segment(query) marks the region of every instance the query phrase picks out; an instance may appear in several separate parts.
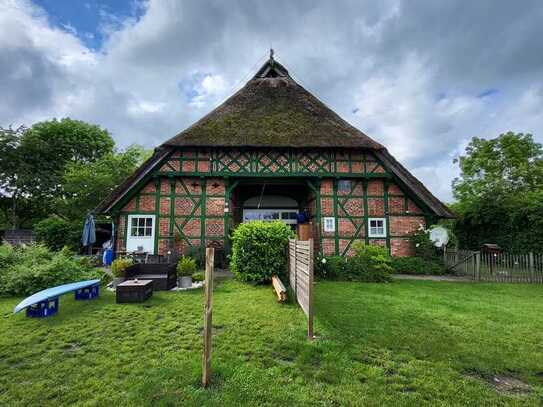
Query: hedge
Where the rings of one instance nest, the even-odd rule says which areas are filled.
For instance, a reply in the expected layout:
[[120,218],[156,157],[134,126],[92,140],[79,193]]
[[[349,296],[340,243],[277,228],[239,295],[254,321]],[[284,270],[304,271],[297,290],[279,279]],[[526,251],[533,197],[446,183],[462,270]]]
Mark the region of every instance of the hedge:
[[288,226],[279,221],[271,222],[255,221],[241,224],[234,231],[232,239],[232,251],[230,267],[238,280],[248,282],[262,283],[271,281],[271,276],[276,274],[283,278],[286,276],[288,239],[294,237],[294,234]]

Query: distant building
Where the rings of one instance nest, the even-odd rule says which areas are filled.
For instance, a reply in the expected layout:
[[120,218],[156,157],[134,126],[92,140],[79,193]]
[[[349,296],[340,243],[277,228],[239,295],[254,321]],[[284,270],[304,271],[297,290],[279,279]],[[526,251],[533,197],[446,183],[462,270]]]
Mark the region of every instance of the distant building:
[[4,243],[8,243],[15,246],[26,245],[34,244],[36,240],[34,232],[32,230],[22,229],[16,229],[14,230],[6,230],[2,232],[1,237],[2,237],[1,241]]
[[111,214],[117,226],[116,247],[122,251],[142,250],[157,254],[192,252],[209,245],[228,250],[230,231],[241,222],[255,220],[280,220],[289,224],[296,224],[298,211],[308,211],[317,250],[325,255],[350,254],[355,240],[388,247],[393,255],[408,255],[413,251],[408,237],[422,225],[426,226],[442,218],[452,218],[452,212],[430,192],[380,144],[349,124],[291,78],[285,67],[270,57],[249,82],[221,105],[190,127],[156,148],[155,153],[98,208],[99,212]]

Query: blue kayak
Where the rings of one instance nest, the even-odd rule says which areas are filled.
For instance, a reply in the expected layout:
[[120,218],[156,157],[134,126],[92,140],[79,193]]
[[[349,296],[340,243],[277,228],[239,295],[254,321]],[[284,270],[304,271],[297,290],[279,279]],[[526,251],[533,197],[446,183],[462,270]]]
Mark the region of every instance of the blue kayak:
[[14,309],[14,314],[26,308],[44,301],[50,300],[56,298],[61,295],[70,292],[82,289],[96,285],[100,283],[100,280],[96,279],[97,280],[90,280],[73,283],[66,284],[46,289],[36,293],[28,297],[18,304]]

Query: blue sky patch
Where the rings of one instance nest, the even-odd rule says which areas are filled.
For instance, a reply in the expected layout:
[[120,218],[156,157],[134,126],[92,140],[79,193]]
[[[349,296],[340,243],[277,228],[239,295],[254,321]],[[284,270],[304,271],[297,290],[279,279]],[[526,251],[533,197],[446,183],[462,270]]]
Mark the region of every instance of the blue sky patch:
[[100,49],[106,36],[106,27],[117,27],[127,18],[139,19],[145,11],[142,1],[104,0],[34,0],[34,4],[44,9],[47,13],[51,24],[57,27],[75,34],[88,47],[94,49]]

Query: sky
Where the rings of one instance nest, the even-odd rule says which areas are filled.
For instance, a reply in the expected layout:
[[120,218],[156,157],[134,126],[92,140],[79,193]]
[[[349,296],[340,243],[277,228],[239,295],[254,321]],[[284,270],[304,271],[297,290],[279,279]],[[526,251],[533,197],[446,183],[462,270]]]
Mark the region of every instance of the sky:
[[68,117],[95,123],[109,130],[121,148],[134,143],[153,148],[186,128],[243,86],[267,58],[272,46],[278,59],[297,81],[357,128],[381,143],[436,195],[445,202],[452,202],[451,180],[459,173],[453,159],[463,152],[471,137],[493,138],[506,131],[532,133],[537,141],[543,142],[543,2],[539,0],[508,1],[496,0],[459,1],[409,0],[304,1],[144,0],[0,0],[0,127],[28,125],[45,119]]

